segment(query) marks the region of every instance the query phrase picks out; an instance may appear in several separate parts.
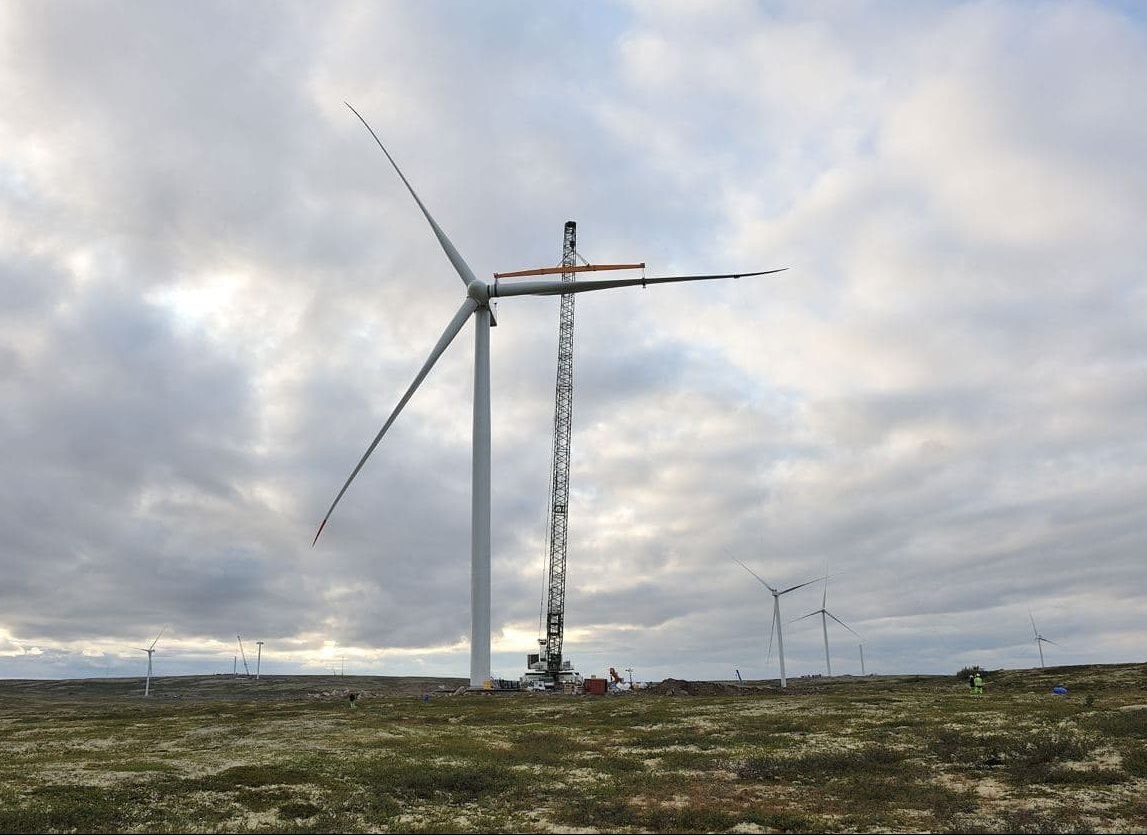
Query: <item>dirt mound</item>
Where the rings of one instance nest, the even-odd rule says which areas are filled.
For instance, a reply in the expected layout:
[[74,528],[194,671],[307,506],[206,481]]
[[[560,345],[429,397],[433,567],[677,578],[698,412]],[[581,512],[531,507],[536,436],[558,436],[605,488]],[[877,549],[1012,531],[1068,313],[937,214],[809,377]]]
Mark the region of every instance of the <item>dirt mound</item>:
[[749,688],[734,684],[715,682],[699,682],[669,678],[647,688],[643,691],[654,695],[685,696],[743,695],[754,692],[754,688]]

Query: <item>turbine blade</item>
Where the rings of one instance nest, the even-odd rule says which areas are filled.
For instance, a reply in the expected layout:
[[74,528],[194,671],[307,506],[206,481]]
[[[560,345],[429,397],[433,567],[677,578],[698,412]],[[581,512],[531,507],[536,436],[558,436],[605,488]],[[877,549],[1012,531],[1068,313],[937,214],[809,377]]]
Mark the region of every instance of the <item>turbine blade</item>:
[[798,585],[795,585],[778,593],[782,595],[817,582],[826,578],[817,578]]
[[1033,630],[1033,636],[1038,637],[1039,635],[1037,627],[1035,622],[1034,617],[1030,609],[1029,610],[1029,617]]
[[735,558],[731,558],[735,562],[736,562],[753,576],[768,589],[775,594],[776,590],[748,567],[748,566]]
[[822,612],[818,610],[814,611],[790,621],[790,623],[794,623],[800,620],[806,619],[806,618],[814,616]]
[[1059,644],[1049,639],[1043,638],[1041,635],[1040,639],[1044,642],[1051,644],[1055,646],[1060,646]]
[[652,284],[760,276],[781,272],[788,268],[764,271],[734,274],[678,276],[643,278],[610,279],[567,282],[556,280],[541,280],[507,283],[496,281],[490,286],[490,297],[499,297],[529,295],[556,295]]
[[166,626],[161,629],[161,632],[157,636],[150,646],[153,649],[161,636],[163,635],[166,630]]
[[444,351],[461,330],[470,316],[478,307],[477,301],[467,298],[446,328],[412,383],[367,449],[333,501],[319,527],[312,544],[314,546],[337,505],[382,438]]
[[860,639],[860,635],[854,630],[830,612],[825,612],[826,615],[831,618],[846,629]]
[[433,218],[375,132],[358,111],[348,103],[344,102],[366,127],[405,185],[427,220],[447,257],[467,287],[477,279],[472,271],[449,239]]
[[773,644],[773,640],[776,629],[777,613],[775,607],[774,608],[773,615],[771,621],[771,625],[766,660],[766,668],[771,658],[771,652]]

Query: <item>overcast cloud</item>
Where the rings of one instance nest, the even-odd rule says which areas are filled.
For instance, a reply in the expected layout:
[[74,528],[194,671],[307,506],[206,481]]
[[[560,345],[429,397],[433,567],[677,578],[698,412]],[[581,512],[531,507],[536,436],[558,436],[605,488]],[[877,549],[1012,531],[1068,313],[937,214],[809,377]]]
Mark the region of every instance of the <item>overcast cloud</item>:
[[[770,598],[730,557],[788,586],[831,571],[827,607],[863,636],[867,671],[946,673],[971,663],[1022,668],[1038,663],[1027,610],[1036,615],[1049,664],[1142,661],[1147,530],[1147,234],[1147,28],[1136,4],[995,2],[943,3],[34,3],[0,5],[0,577],[0,678],[138,674],[144,646],[166,625],[155,663],[158,674],[229,671],[236,633],[265,642],[265,671],[361,673],[466,675],[468,662],[471,327],[448,350],[345,498],[316,548],[310,542],[322,514],[461,301],[459,282],[410,198],[344,100],[369,119],[478,275],[560,262],[563,221],[577,220],[581,254],[595,262],[645,260],[651,274],[790,268],[778,278],[579,295],[566,654],[586,673],[633,666],[637,678],[764,676]],[[538,632],[547,510],[558,299],[505,299],[493,335],[494,673],[517,676]],[[785,629],[789,674],[823,673],[820,631],[811,618]],[[836,630],[834,672],[860,672],[855,638]],[[786,620],[820,607],[820,586],[784,598]]]

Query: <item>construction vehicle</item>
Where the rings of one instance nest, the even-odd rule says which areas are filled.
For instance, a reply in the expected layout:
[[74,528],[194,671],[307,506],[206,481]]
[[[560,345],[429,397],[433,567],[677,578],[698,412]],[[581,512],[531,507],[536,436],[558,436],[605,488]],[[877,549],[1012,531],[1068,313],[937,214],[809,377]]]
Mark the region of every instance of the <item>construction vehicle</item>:
[[[573,395],[574,293],[567,292],[561,296],[551,476],[551,492],[546,571],[547,577],[544,623],[545,637],[538,638],[538,652],[527,654],[527,669],[521,678],[522,689],[541,690],[580,688],[583,678],[562,655],[566,589],[567,535]],[[576,222],[567,220],[564,229],[562,266],[495,274],[500,279],[561,273],[563,282],[573,282],[577,272],[644,268],[644,264],[591,265],[584,262],[578,266],[579,256],[576,249]]]

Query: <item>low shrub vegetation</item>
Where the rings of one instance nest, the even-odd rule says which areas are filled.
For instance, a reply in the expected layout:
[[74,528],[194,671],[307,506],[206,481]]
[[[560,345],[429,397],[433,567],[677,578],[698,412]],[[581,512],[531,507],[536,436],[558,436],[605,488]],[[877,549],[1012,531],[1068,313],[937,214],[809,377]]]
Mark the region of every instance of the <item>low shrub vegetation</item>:
[[992,671],[985,696],[974,696],[950,675],[793,680],[789,689],[708,696],[631,695],[601,698],[514,696],[407,697],[375,695],[352,707],[344,700],[306,698],[305,683],[256,699],[247,683],[212,680],[213,696],[190,691],[182,698],[145,700],[103,682],[79,693],[0,684],[0,832],[357,832],[552,831],[563,828],[604,832],[867,831],[1001,832],[1136,831],[1147,830],[1147,710],[1140,709],[1142,668],[1131,665],[1068,679],[1073,693],[1087,692],[1101,708],[1050,695],[1039,671]]

